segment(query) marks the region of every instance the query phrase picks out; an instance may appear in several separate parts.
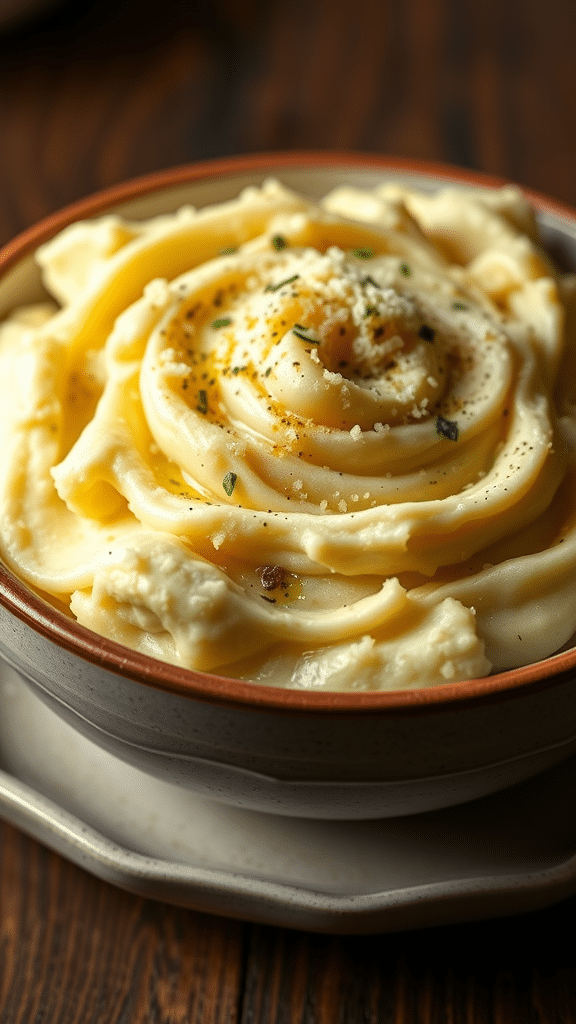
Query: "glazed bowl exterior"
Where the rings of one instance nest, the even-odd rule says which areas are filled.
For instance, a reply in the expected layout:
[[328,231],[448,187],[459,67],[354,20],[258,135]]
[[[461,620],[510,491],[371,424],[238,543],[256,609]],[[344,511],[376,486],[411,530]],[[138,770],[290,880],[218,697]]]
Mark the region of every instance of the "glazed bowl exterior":
[[[471,681],[395,692],[339,693],[278,689],[186,670],[144,656],[98,636],[56,610],[0,565],[0,654],[51,707],[83,733],[119,757],[162,778],[237,805],[289,815],[341,819],[380,817],[412,814],[473,799],[532,776],[576,751],[576,650],[572,649],[530,666]],[[40,298],[43,293],[33,251],[72,221],[115,211],[136,218],[170,212],[185,204],[201,206],[235,197],[242,188],[274,176],[293,189],[318,198],[340,183],[369,188],[388,178],[430,191],[443,184],[496,186],[504,182],[452,168],[364,155],[293,153],[237,158],[164,171],[105,191],[51,216],[17,238],[0,253],[0,317],[19,304]],[[545,241],[565,265],[576,268],[576,212],[531,192]]]

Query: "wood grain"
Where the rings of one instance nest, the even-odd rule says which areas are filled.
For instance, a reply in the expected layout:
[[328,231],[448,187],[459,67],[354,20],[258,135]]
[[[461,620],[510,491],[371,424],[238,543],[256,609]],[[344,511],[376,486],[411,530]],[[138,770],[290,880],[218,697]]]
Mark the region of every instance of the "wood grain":
[[576,952],[571,938],[576,898],[538,913],[501,920],[379,936],[359,937],[324,936],[221,919],[135,897],[97,880],[5,824],[0,826],[0,1020],[15,1024],[36,1021],[46,1024],[125,1024],[132,1022],[163,1024],[375,1024],[570,1024],[576,1021]]
[[215,1022],[236,1021],[242,973],[245,925],[177,909],[129,895],[86,874],[5,824],[1,826],[0,890],[0,1020],[16,1024],[33,1021],[85,1024],[92,1022],[162,1021],[178,1024],[190,1021]]
[[295,148],[358,149],[461,164],[502,175],[576,204],[576,91],[573,87],[573,42],[576,35],[576,6],[569,0],[483,0],[483,4],[468,0],[296,0],[281,5],[249,0],[240,5],[226,4],[96,0],[86,6],[67,0],[42,22],[0,38],[0,177],[3,193],[0,209],[0,240],[6,239],[46,213],[103,186],[160,167],[232,153]]
[[[458,163],[515,180],[576,205],[576,98],[574,60],[576,6],[572,0],[296,0],[279,4],[258,0],[164,0],[64,0],[41,20],[0,35],[0,239],[1,243],[49,212],[99,188],[161,167],[233,153],[299,148],[356,149]],[[570,939],[576,900],[522,918],[368,938],[320,936],[224,920],[145,900],[102,883],[7,825],[0,825],[0,1022],[10,1024],[201,1024],[571,1024],[576,1021],[576,951]]]

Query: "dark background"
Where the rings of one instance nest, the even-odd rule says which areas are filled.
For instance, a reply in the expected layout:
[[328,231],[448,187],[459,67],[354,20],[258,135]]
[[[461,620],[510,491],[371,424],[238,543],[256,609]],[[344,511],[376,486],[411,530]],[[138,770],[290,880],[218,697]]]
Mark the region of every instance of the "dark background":
[[51,9],[44,19],[0,35],[0,234],[3,240],[49,211],[104,186],[145,172],[196,160],[247,152],[306,148],[360,150],[457,164],[500,175],[576,204],[576,94],[575,87],[576,7],[572,0],[294,0],[282,4],[260,0],[98,0],[83,4],[74,0]]
[[[91,3],[63,2],[32,22],[16,24],[0,33],[0,243],[62,205],[124,179],[176,164],[231,154],[304,148],[367,151],[462,165],[507,178],[576,206],[576,5],[573,0],[301,0],[283,3],[248,0],[184,3],[173,0],[99,0]],[[149,1024],[241,1024],[570,1024],[576,1020],[575,898],[544,911],[511,919],[370,938],[327,937],[217,919],[131,896],[86,874],[7,825],[0,825],[0,1022],[10,1024]]]

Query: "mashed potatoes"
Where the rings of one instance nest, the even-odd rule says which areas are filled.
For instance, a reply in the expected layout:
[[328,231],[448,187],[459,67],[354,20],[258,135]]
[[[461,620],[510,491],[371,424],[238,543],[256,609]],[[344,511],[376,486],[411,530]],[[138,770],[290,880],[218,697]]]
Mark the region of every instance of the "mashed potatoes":
[[570,384],[574,344],[572,280],[558,277],[537,244],[532,215],[521,194],[510,188],[492,192],[445,190],[432,197],[387,184],[371,193],[340,188],[316,205],[271,181],[229,203],[134,224],[112,216],[68,227],[36,254],[51,301],[15,311],[0,334],[0,417],[4,454],[0,471],[1,554],[20,578],[98,633],[168,662],[273,685],[335,689],[393,689],[460,680],[537,660],[564,645],[576,628],[576,551],[575,406]]

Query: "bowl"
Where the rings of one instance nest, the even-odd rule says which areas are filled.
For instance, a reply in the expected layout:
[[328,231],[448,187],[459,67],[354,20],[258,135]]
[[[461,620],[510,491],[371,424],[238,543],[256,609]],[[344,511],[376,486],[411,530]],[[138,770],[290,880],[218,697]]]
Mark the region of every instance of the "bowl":
[[[569,649],[535,664],[471,681],[393,692],[317,692],[274,688],[188,670],[151,659],[92,633],[51,606],[0,564],[0,654],[51,708],[78,730],[109,751],[156,776],[240,806],[289,815],[343,820],[407,815],[468,801],[529,778],[576,751],[576,649]],[[467,171],[377,156],[329,153],[288,153],[242,157],[192,165],[147,176],[96,194],[50,216],[18,237],[0,252],[0,317],[15,305],[41,297],[40,277],[33,256],[36,248],[74,220],[116,211],[135,219],[172,211],[184,204],[202,205],[235,197],[242,188],[274,175],[289,187],[317,198],[341,182],[368,188],[387,178],[429,191],[447,183],[465,186],[500,186],[501,181]],[[527,193],[535,207],[545,243],[568,265],[576,268],[576,212],[538,194]]]

